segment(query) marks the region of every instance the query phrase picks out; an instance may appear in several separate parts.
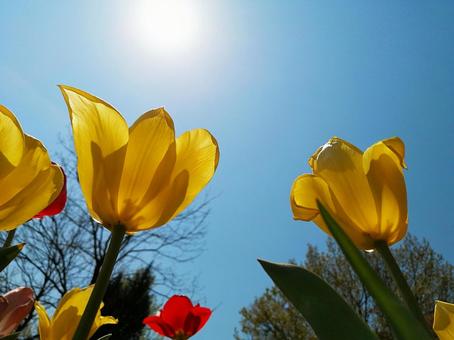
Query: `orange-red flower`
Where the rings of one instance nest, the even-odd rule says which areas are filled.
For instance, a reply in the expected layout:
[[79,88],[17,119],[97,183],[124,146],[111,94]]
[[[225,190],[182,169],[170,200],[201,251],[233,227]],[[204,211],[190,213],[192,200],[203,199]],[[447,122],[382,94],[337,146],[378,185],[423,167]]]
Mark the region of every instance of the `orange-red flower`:
[[32,289],[25,287],[21,287],[12,290],[0,297],[0,337],[4,337],[11,334],[16,329],[19,324],[30,312],[33,307],[34,299]]
[[173,339],[184,340],[189,338],[198,332],[205,324],[211,315],[211,310],[198,304],[194,306],[188,297],[179,295],[173,295],[166,303],[163,308],[159,311],[157,315],[146,317],[143,322],[160,335]]
[[[34,216],[34,218],[42,218],[46,216],[52,216],[60,213],[64,208],[66,204],[67,198],[67,189],[66,185],[67,181],[66,175],[63,168],[59,166],[63,174],[64,179],[63,186],[58,196],[57,197],[50,205]],[[54,164],[58,166],[58,165],[52,162]]]

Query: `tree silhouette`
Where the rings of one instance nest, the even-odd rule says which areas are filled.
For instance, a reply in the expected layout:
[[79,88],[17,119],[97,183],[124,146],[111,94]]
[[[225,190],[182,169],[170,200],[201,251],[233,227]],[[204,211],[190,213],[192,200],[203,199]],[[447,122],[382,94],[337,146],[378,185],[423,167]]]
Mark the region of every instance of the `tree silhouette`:
[[154,279],[149,268],[144,268],[137,271],[132,275],[128,276],[121,272],[116,274],[110,281],[104,300],[104,306],[102,310],[102,315],[109,315],[113,316],[119,320],[118,325],[106,325],[100,328],[91,339],[97,339],[108,334],[112,334],[110,340],[139,339],[142,335],[144,325],[141,321],[149,315],[156,312],[159,307],[155,304],[155,300],[150,294]]

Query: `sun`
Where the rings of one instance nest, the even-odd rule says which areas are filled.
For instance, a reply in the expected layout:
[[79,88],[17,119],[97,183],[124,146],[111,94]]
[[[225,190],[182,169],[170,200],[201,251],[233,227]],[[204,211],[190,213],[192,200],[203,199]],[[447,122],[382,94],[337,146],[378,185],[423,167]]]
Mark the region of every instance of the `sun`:
[[139,42],[143,46],[152,51],[163,53],[169,53],[183,51],[194,45],[198,37],[199,29],[199,20],[195,6],[193,2],[189,0],[145,0],[138,2],[130,2],[137,5],[131,20],[132,34]]

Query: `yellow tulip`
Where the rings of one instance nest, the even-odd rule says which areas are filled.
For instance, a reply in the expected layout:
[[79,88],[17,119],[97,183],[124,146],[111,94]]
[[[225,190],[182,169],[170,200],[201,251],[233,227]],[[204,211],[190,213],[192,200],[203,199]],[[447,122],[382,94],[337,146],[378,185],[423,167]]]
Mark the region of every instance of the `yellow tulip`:
[[0,231],[6,231],[14,229],[33,217],[52,203],[57,197],[63,188],[64,178],[62,171],[58,166],[51,163],[47,151],[40,141],[23,133],[22,129],[14,114],[5,107],[0,104],[0,223]]
[[176,138],[172,119],[162,107],[145,113],[129,128],[122,115],[108,103],[81,90],[66,86],[60,86],[69,111],[74,135],[75,148],[78,158],[78,171],[80,183],[90,214],[97,221],[110,229],[121,224],[128,233],[154,228],[165,224],[187,207],[213,176],[217,166],[219,157],[218,145],[215,139],[207,130],[197,129],[186,132]]
[[[71,340],[79,323],[81,317],[85,309],[93,289],[93,285],[83,289],[77,288],[73,289],[66,293],[60,301],[51,320],[44,307],[39,302],[35,302],[35,309],[39,318],[39,334],[41,340]],[[90,329],[89,338],[95,333],[98,328],[105,324],[117,324],[118,320],[110,316],[101,316],[101,311],[103,303],[99,308],[94,321]]]
[[436,301],[434,315],[434,319],[433,328],[440,340],[450,340],[454,339],[454,304],[447,303],[442,301]]
[[369,147],[364,153],[353,145],[339,138],[334,137],[316,151],[309,160],[309,164],[313,170],[313,174],[304,174],[296,179],[291,190],[290,200],[294,218],[298,220],[313,221],[323,230],[328,233],[328,229],[319,213],[316,202],[318,200],[324,205],[357,246],[363,249],[373,249],[375,241],[384,241],[389,245],[397,242],[405,236],[407,229],[407,209],[406,188],[403,174],[404,162],[404,144],[399,138],[395,137],[378,142]]

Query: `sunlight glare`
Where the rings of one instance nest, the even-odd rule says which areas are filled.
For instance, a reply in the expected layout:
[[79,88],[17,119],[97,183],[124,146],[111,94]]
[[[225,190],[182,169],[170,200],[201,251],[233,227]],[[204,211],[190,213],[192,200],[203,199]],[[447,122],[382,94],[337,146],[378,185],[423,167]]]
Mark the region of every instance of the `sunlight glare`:
[[198,37],[198,19],[195,6],[191,0],[144,0],[137,6],[136,11],[131,19],[134,30],[133,35],[135,35],[141,45],[153,51],[163,53],[175,52],[184,50],[193,45]]

